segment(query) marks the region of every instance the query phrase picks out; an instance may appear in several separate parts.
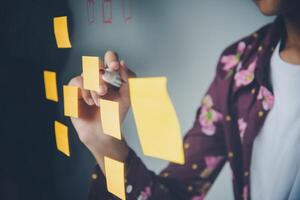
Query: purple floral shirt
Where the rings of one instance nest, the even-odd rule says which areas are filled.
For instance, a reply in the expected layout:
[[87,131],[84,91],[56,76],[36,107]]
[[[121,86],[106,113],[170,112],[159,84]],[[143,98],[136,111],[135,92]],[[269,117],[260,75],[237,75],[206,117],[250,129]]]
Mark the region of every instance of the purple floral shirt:
[[[182,165],[171,163],[158,175],[148,169],[131,149],[127,160],[126,193],[126,200],[202,200],[222,168],[225,162],[229,161],[232,171],[232,177],[235,199],[250,199],[250,165],[253,142],[263,125],[266,117],[273,105],[274,101],[272,86],[269,79],[269,64],[272,53],[280,39],[284,37],[285,31],[282,18],[277,18],[273,23],[265,26],[249,36],[244,38],[225,49],[220,58],[217,66],[215,78],[207,91],[197,112],[193,126],[184,137],[184,146],[186,162]],[[104,199],[102,200],[118,199],[106,190],[105,178],[98,165],[91,179],[93,179],[89,196],[90,200]]]

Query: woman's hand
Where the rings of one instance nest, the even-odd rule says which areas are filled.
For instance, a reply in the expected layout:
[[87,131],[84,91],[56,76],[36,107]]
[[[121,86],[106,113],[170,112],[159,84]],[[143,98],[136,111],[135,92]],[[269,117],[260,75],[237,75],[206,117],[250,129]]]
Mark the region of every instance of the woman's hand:
[[105,65],[111,69],[116,71],[120,74],[122,81],[122,85],[118,90],[114,88],[107,83],[103,81],[102,76],[103,72],[99,71],[100,77],[100,82],[99,84],[100,88],[99,92],[96,92],[83,89],[83,80],[82,76],[78,76],[73,78],[68,84],[80,88],[79,103],[79,110],[80,114],[79,118],[70,118],[78,134],[80,139],[94,155],[96,158],[101,155],[106,155],[113,154],[117,157],[120,152],[124,146],[124,140],[122,145],[119,141],[105,134],[103,134],[101,122],[99,104],[99,98],[101,98],[117,102],[119,103],[120,119],[121,124],[124,119],[130,106],[129,90],[128,83],[128,77],[135,77],[135,74],[126,67],[124,61],[119,61],[117,54],[111,51],[106,52],[104,61]]

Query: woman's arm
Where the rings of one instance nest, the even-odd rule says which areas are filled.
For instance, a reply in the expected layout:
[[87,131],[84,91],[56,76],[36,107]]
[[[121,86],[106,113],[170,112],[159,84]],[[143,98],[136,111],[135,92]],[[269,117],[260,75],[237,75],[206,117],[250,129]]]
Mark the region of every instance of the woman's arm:
[[112,52],[108,52],[105,56],[105,61],[111,69],[118,70],[124,82],[118,91],[110,90],[104,81],[100,81],[100,91],[96,93],[82,89],[82,76],[71,79],[70,84],[81,88],[80,105],[80,118],[71,118],[74,126],[81,140],[93,154],[98,164],[94,174],[92,175],[93,181],[89,197],[90,200],[103,199],[118,199],[106,190],[104,166],[103,157],[107,156],[126,163],[126,199],[136,199],[140,200],[153,199],[175,200],[188,199],[198,200],[204,197],[226,160],[226,154],[222,124],[223,116],[219,111],[218,98],[218,77],[216,76],[213,82],[208,90],[198,111],[196,117],[193,127],[186,135],[184,139],[184,150],[186,161],[184,165],[179,165],[171,163],[158,175],[147,169],[147,168],[134,152],[129,148],[124,140],[117,140],[102,133],[101,123],[98,105],[98,99],[103,98],[119,102],[120,108],[120,117],[122,122],[130,105],[127,80],[133,73],[125,66],[124,62],[118,62],[117,55]]
[[114,89],[104,82],[102,78],[104,68],[103,65],[99,72],[100,76],[99,89],[97,92],[84,89],[83,86],[83,77],[81,76],[74,77],[69,83],[70,86],[75,86],[79,88],[79,95],[78,99],[79,103],[79,111],[80,115],[79,118],[70,118],[80,139],[91,152],[97,161],[103,173],[104,173],[104,155],[123,162],[127,158],[129,149],[125,141],[116,139],[107,135],[102,132],[102,128],[99,104],[99,99],[101,98],[113,101],[119,103],[119,109],[120,121],[122,122],[126,115],[130,105],[129,95],[128,80],[129,77],[134,77],[135,75],[132,71],[128,69],[123,61],[119,62],[117,54],[109,50],[105,55],[105,65],[111,69],[117,71],[120,75],[123,81],[122,85],[118,90]]
[[[157,175],[146,167],[137,155],[130,149],[127,161],[126,192],[126,199],[133,200],[160,199],[169,200],[183,200],[188,199],[199,200],[203,198],[214,181],[226,160],[226,153],[223,136],[221,132],[215,134],[215,136],[207,136],[201,132],[198,121],[196,121],[194,126],[187,134],[184,139],[184,145],[186,161],[184,165],[180,165],[171,163],[158,175]],[[90,200],[103,199],[107,198],[101,198],[107,194],[110,200],[113,196],[105,190],[106,186],[105,182],[105,178],[98,166],[97,166],[94,172],[95,179],[93,179],[89,197]]]

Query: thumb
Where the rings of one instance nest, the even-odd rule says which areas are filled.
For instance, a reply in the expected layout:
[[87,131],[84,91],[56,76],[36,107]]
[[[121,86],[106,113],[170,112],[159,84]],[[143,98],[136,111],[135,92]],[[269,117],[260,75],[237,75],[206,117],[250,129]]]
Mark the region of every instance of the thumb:
[[119,71],[122,81],[126,83],[128,82],[128,77],[129,77],[127,65],[125,64],[124,60],[121,60],[120,62],[120,66]]

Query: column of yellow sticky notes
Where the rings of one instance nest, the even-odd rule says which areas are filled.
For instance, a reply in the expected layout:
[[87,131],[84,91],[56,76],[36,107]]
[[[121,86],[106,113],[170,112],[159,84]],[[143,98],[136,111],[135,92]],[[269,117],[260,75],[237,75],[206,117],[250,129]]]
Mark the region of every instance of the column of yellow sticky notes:
[[71,48],[71,43],[69,37],[68,29],[67,18],[66,16],[61,16],[63,17],[54,17],[54,32],[56,40],[57,46],[59,48]]
[[68,156],[70,156],[69,144],[68,135],[68,127],[61,123],[57,121],[55,121],[54,130],[55,128],[55,136],[57,149],[63,153]]
[[79,89],[78,87],[70,86],[63,86],[64,102],[64,112],[65,116],[74,117],[78,118],[79,116],[79,110],[78,101]]
[[110,158],[108,157],[104,157],[105,175],[106,176],[107,190],[121,199],[124,200],[126,199],[125,193],[124,168],[124,163],[118,161]]
[[102,126],[104,134],[106,134],[121,140],[120,122],[119,115],[119,103],[117,102],[101,99],[99,101]]
[[82,67],[83,85],[84,89],[90,90],[98,92],[99,90],[100,72],[101,71],[99,71],[102,66],[102,62],[100,58],[99,60],[99,57],[91,56],[83,56],[82,59]]
[[58,102],[58,98],[57,87],[56,73],[51,71],[46,71],[45,69],[44,74],[44,83],[45,89],[46,99],[51,100],[57,102]]

